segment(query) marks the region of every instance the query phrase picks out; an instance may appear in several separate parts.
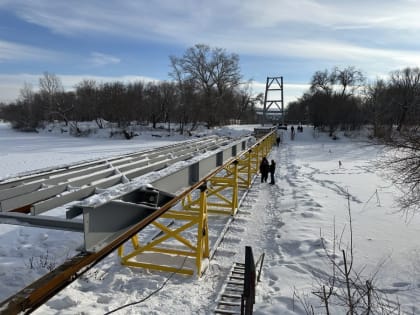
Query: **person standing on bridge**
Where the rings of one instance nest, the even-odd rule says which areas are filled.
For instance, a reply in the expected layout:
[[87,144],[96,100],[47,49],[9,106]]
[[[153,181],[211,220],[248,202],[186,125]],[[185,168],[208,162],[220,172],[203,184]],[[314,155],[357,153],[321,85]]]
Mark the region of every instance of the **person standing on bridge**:
[[273,185],[275,184],[274,176],[276,165],[276,164],[274,160],[271,160],[271,164],[269,165],[270,181],[271,179],[270,184]]
[[261,175],[261,183],[266,182],[267,182],[269,170],[269,163],[266,157],[263,157],[259,167]]

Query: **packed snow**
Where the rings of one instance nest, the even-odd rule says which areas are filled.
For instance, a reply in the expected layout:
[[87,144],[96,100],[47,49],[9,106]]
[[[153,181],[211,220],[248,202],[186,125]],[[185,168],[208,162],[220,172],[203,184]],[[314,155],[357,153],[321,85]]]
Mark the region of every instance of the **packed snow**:
[[[304,127],[304,131],[291,140],[289,131],[282,131],[282,142],[279,147],[274,147],[267,159],[276,161],[275,185],[261,182],[258,176],[242,202],[213,258],[209,261],[207,270],[201,278],[125,267],[120,265],[117,254],[113,253],[38,309],[34,314],[104,314],[126,304],[134,303],[114,313],[116,314],[212,314],[216,306],[216,300],[233,262],[243,262],[245,247],[251,245],[256,259],[264,252],[265,256],[254,308],[254,314],[305,314],[303,302],[307,301],[313,305],[316,313],[322,313],[321,302],[310,292],[319,289],[319,281],[332,272],[321,239],[325,242],[327,249],[331,250],[335,233],[340,234],[344,230],[342,243],[349,241],[349,207],[352,219],[355,265],[367,279],[376,272],[375,284],[390,301],[398,301],[405,312],[412,314],[420,313],[420,246],[417,240],[420,230],[420,218],[415,216],[408,219],[399,212],[395,201],[400,192],[374,163],[385,154],[384,147],[369,144],[363,136],[347,137],[341,134],[336,141],[321,133],[315,133],[311,127]],[[65,134],[45,133],[35,134],[14,132],[7,124],[0,123],[0,178],[6,178],[38,169],[137,151],[186,139],[171,135],[159,138],[144,134],[127,141],[101,137],[75,138]],[[0,300],[4,299],[32,282],[50,268],[75,254],[82,241],[82,234],[1,224],[0,229]],[[236,135],[248,132],[255,126],[232,126],[211,131],[220,134]],[[209,228],[211,234],[212,222],[218,220],[210,217]]]

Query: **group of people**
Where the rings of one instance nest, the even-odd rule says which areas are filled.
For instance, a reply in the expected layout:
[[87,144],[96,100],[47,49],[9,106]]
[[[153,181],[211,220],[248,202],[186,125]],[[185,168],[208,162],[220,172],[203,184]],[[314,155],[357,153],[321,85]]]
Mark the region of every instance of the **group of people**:
[[261,182],[267,182],[269,172],[270,174],[270,184],[273,185],[275,184],[274,176],[276,164],[274,160],[271,160],[271,165],[269,162],[266,157],[263,157],[261,162],[260,164]]
[[[294,126],[291,126],[291,140],[294,140],[295,134],[295,130]],[[303,132],[303,127],[299,125],[298,127],[297,125],[297,131],[299,132]]]

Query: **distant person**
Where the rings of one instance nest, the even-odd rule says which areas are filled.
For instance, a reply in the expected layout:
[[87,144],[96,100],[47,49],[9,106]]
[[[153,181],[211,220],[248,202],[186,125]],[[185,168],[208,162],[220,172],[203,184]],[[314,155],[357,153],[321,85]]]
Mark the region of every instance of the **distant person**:
[[339,168],[343,167],[342,166],[342,163],[340,159],[338,162],[339,164]]
[[263,157],[259,167],[261,175],[261,183],[266,182],[267,182],[269,170],[270,166],[268,161],[266,157]]
[[276,140],[276,144],[278,148],[279,147],[280,141],[280,136],[277,136]]
[[291,140],[294,140],[295,133],[295,129],[293,125],[291,128]]
[[270,180],[271,178],[270,184],[273,185],[275,184],[274,176],[276,165],[275,161],[273,160],[271,160],[271,164],[269,166]]

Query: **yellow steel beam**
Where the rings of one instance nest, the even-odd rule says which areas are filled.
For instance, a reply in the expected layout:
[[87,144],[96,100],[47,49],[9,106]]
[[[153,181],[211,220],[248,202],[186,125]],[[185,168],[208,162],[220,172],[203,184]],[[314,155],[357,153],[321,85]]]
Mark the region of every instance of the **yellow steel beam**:
[[198,247],[196,261],[197,273],[200,277],[202,272],[201,268],[202,262],[202,258],[208,258],[209,256],[208,222],[207,207],[207,189],[202,188],[200,195],[200,217],[198,229]]
[[192,275],[194,274],[194,270],[190,269],[184,269],[181,267],[173,267],[161,265],[157,265],[149,263],[145,263],[129,261],[123,264],[127,266],[134,267],[148,269],[154,270],[161,271],[176,273],[187,275]]

